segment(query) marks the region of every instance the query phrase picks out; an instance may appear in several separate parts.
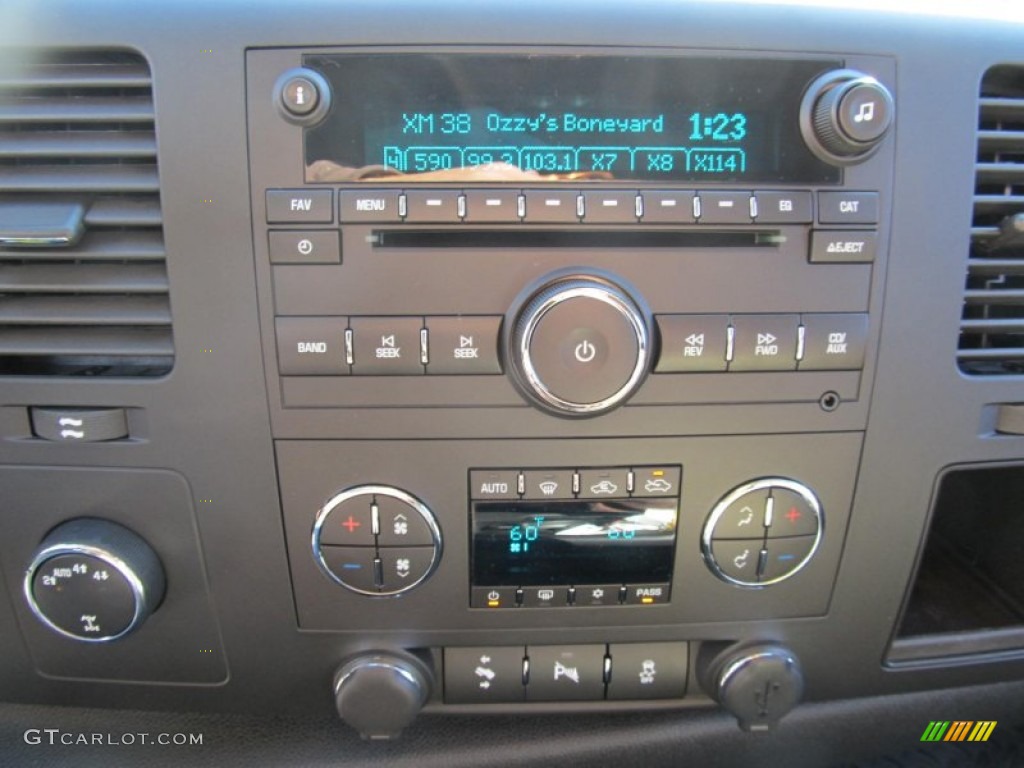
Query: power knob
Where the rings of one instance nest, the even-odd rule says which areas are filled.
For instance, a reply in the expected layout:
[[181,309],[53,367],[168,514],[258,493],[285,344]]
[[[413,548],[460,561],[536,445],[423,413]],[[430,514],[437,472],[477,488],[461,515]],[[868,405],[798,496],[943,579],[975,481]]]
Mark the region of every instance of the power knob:
[[62,636],[78,641],[98,643],[116,640],[137,629],[160,604],[165,590],[164,571],[156,554],[141,537],[121,525],[103,519],[81,518],[58,525],[43,540],[25,574],[23,589],[29,608],[42,623]]
[[825,161],[835,165],[850,165],[864,161],[877,149],[891,128],[895,110],[893,97],[887,88],[873,77],[854,70],[837,70],[826,74],[814,81],[807,90],[801,106],[801,129],[808,147]]
[[342,720],[357,730],[365,739],[387,739],[395,737],[414,720],[428,699],[431,687],[429,670],[415,657],[392,652],[379,652],[359,655],[342,665],[334,676],[334,694],[337,711]]
[[513,380],[524,395],[545,411],[561,416],[582,417],[600,415],[624,403],[639,387],[648,371],[651,352],[650,315],[617,280],[595,273],[569,271],[547,276],[535,290],[528,291],[514,316],[509,342]]

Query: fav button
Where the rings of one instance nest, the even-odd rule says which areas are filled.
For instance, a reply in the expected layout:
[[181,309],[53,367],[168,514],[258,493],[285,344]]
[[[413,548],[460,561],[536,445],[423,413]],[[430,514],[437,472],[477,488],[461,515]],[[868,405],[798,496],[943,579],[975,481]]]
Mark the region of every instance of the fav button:
[[322,189],[275,189],[266,191],[266,214],[268,223],[331,223],[333,219],[333,191]]

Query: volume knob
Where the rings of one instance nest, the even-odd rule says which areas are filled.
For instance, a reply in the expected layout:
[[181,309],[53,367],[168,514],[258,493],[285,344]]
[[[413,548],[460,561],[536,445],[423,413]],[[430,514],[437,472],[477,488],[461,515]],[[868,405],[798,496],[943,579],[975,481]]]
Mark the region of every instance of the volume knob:
[[894,113],[894,100],[888,89],[873,77],[853,70],[840,70],[829,73],[812,83],[805,96],[801,111],[801,126],[805,140],[813,152],[832,164],[847,165],[863,161],[875,151],[890,130]]
[[648,316],[626,290],[603,276],[577,273],[566,273],[551,277],[524,302],[516,317],[510,341],[514,380],[525,395],[545,410],[563,416],[592,416],[611,410],[624,402],[639,386],[648,370],[650,355],[650,326]]

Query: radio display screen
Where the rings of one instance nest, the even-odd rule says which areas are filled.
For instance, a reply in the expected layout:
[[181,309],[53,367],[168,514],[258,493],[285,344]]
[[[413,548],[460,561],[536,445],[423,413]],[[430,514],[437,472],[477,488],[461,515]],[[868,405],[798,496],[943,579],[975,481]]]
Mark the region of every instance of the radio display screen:
[[472,559],[473,584],[481,586],[526,586],[671,582],[673,569],[678,511],[676,499],[626,499],[602,501],[504,501],[474,502],[472,517],[473,544]]
[[799,104],[808,83],[840,62],[820,60],[648,56],[425,54],[306,55],[303,64],[321,73],[332,86],[332,106],[323,121],[305,131],[306,182],[574,182],[586,181],[839,183],[840,170],[819,160],[806,148],[799,129]]

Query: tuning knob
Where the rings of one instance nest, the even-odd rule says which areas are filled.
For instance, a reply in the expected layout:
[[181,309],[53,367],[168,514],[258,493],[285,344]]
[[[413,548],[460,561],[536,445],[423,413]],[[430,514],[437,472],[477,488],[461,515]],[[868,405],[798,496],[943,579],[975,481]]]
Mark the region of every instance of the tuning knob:
[[848,165],[864,161],[876,150],[890,129],[894,113],[894,100],[888,89],[873,77],[853,70],[839,70],[827,74],[816,80],[807,90],[801,109],[801,126],[805,140],[813,152],[832,164]]
[[770,729],[800,702],[804,688],[803,674],[798,660],[794,653],[781,645],[761,644],[729,652],[709,663],[703,676],[705,686],[719,703],[736,717],[742,730],[761,731]]
[[52,630],[68,638],[85,642],[107,642],[123,637],[139,627],[160,604],[165,590],[164,572],[157,555],[142,538],[121,525],[103,519],[81,518],[61,524],[47,535],[36,552],[24,578],[23,591],[29,607],[39,620]]
[[513,377],[522,392],[538,406],[557,415],[580,417],[597,415],[613,409],[629,398],[642,382],[648,370],[651,344],[649,316],[619,283],[599,275],[569,272],[550,277],[538,289],[527,296],[515,318],[510,341]]
[[376,739],[394,738],[413,721],[429,697],[431,674],[417,659],[394,653],[382,652],[357,656],[340,667],[334,677],[334,692],[337,710],[343,721],[359,731],[363,738]]

